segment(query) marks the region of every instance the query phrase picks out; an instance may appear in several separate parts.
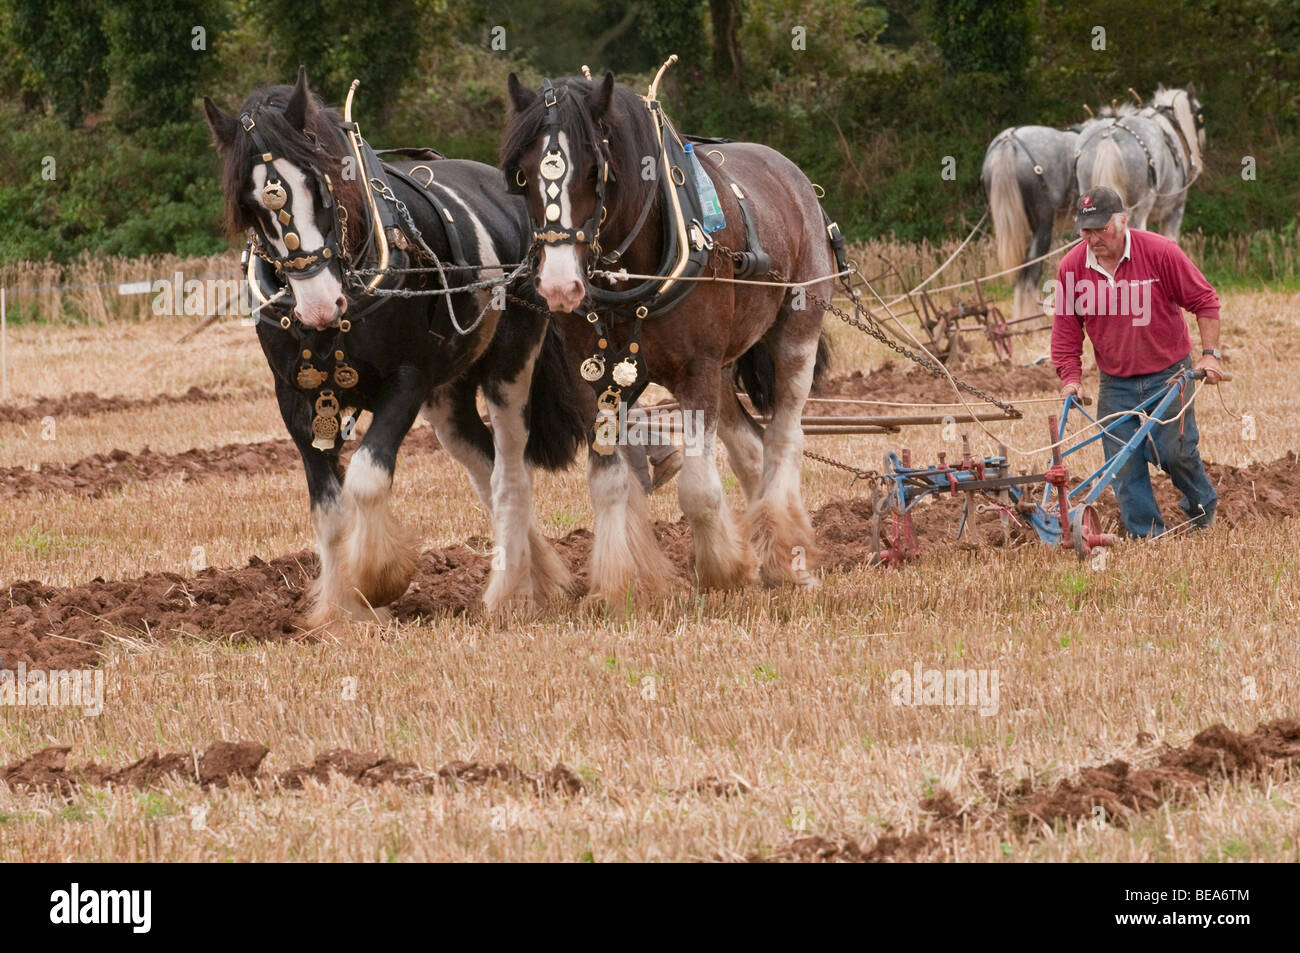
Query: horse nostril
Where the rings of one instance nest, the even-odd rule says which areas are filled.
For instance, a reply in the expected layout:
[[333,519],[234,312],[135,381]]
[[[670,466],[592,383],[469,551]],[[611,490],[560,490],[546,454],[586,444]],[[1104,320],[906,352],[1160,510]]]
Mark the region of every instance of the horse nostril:
[[343,296],[339,296],[335,303],[337,311],[339,315],[345,314],[348,306],[347,299]]

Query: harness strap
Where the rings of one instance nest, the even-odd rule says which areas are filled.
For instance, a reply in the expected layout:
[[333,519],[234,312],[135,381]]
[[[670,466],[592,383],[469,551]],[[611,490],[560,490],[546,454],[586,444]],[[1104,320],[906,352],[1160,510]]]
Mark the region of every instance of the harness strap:
[[456,224],[456,220],[445,200],[434,191],[432,182],[428,187],[422,185],[408,174],[385,164],[384,168],[388,175],[405,183],[413,189],[430,204],[443,226],[450,247],[452,266],[459,268],[471,267],[465,252]]
[[[651,212],[656,205],[653,199],[644,203],[637,220],[627,236],[616,249],[605,255],[601,259],[604,263],[612,265],[617,263],[639,234],[648,220]],[[663,175],[663,169],[661,168],[655,183],[659,184],[659,180]]]
[[[251,113],[243,113],[239,120],[241,127],[250,138],[259,153],[265,176],[262,193],[264,207],[276,217],[283,229],[283,242],[288,254],[282,257],[265,250],[258,252],[271,262],[279,273],[286,271],[303,278],[310,278],[327,268],[331,260],[345,255],[338,229],[338,217],[331,214],[331,224],[320,248],[308,251],[300,246],[301,228],[295,224],[293,209],[293,192],[274,165],[276,157],[258,127],[253,114],[259,111],[260,106]],[[331,210],[334,206],[332,184],[314,165],[308,168],[323,187],[318,186],[318,197],[324,209]]]
[[1016,130],[1014,128],[1007,131],[1004,138],[1011,141],[1021,149],[1029,159],[1033,166],[1033,172],[1041,178],[1044,174],[1044,170],[1042,166],[1035,158],[1030,150],[1016,134]]
[[[665,133],[660,158],[661,169],[659,177],[662,213],[664,217],[661,264],[657,270],[658,277],[621,291],[590,285],[589,296],[596,308],[637,309],[645,308],[647,317],[655,317],[675,307],[694,290],[695,281],[677,281],[671,273],[681,265],[677,276],[695,277],[705,270],[710,252],[701,221],[703,214],[699,197],[686,172],[686,155],[663,112],[654,112],[654,121],[662,122]],[[699,244],[688,244],[684,257],[679,236],[679,228],[689,236],[692,230],[698,229]],[[678,223],[674,211],[682,218]]]
[[1124,123],[1124,119],[1120,118],[1113,121],[1113,126],[1122,129],[1135,139],[1146,156],[1149,184],[1154,187],[1157,181],[1154,158],[1150,149],[1140,135],[1133,129]]
[[734,277],[743,278],[766,274],[771,268],[771,256],[762,249],[753,212],[748,197],[731,176],[720,166],[717,171],[737,201],[741,214],[746,236],[746,250],[734,253],[733,258]]
[[[1185,184],[1190,184],[1194,168],[1194,157],[1189,143],[1182,129],[1175,112],[1171,106],[1164,105],[1156,107],[1156,111],[1167,120],[1168,124],[1176,133],[1183,157],[1185,161],[1182,165]],[[1165,138],[1170,147],[1170,151],[1177,157],[1180,151],[1171,141],[1168,132],[1164,131]]]

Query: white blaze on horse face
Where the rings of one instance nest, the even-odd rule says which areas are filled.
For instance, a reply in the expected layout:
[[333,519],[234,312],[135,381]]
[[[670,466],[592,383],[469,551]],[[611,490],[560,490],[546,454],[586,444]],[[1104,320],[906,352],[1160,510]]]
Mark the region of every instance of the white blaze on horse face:
[[[585,294],[584,278],[574,242],[557,245],[543,245],[537,279],[538,291],[552,312],[574,312],[580,307]],[[562,178],[554,183],[560,191],[554,199],[546,193],[552,181],[538,175],[538,185],[543,209],[552,204],[558,205],[560,210],[559,226],[570,231],[574,226],[569,188],[574,179],[575,170],[565,132],[558,132],[557,139],[566,167]],[[542,230],[555,227],[556,222],[544,220]]]
[[[266,236],[272,243],[278,255],[291,257],[302,252],[320,249],[325,240],[316,223],[316,191],[308,185],[305,175],[295,166],[280,157],[274,161],[274,166],[291,193],[291,212],[299,241],[298,248],[291,252],[284,243],[284,228],[273,211],[268,210],[275,230]],[[340,301],[347,307],[342,284],[329,267],[308,278],[288,278],[296,303],[295,312],[305,325],[318,329],[328,326],[341,314]],[[253,170],[255,201],[265,209],[262,192],[267,177],[264,165],[258,163]]]

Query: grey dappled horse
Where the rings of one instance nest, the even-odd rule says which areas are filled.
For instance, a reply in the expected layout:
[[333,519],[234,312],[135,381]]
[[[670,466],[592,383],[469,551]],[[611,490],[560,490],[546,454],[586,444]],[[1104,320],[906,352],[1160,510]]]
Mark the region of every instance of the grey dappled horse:
[[1097,185],[1111,187],[1123,198],[1132,228],[1146,229],[1149,222],[1168,238],[1178,239],[1189,186],[1202,171],[1205,140],[1203,111],[1191,83],[1184,89],[1158,87],[1149,105],[1140,108],[1134,105],[1121,105],[1089,124],[1080,138],[1076,177],[1080,194]]
[[[1077,196],[1075,156],[1080,138],[1079,127],[1066,131],[1038,125],[1006,128],[989,144],[981,171],[981,181],[992,216],[1000,269],[1008,269],[1041,256],[1050,250],[1052,236],[1059,220],[1062,228],[1068,227],[1063,217],[1071,211]],[[1015,277],[1014,317],[1021,317],[1037,311],[1035,291],[1044,265],[1039,261],[1020,270]]]

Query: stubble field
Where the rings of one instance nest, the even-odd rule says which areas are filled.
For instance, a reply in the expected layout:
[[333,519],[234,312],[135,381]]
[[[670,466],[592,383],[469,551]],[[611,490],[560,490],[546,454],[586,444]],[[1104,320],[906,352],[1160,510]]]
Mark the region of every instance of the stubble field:
[[[392,623],[304,638],[293,625],[314,560],[302,470],[286,440],[253,331],[232,320],[177,346],[192,318],[10,328],[10,399],[0,413],[0,667],[96,668],[104,674],[103,713],[53,706],[0,706],[0,858],[7,860],[1075,860],[1300,860],[1300,840],[1300,499],[1294,369],[1300,356],[1300,294],[1257,291],[1224,294],[1224,340],[1234,381],[1197,398],[1202,450],[1224,502],[1213,530],[1150,543],[1122,542],[1097,566],[1018,535],[1005,547],[993,513],[955,542],[956,503],[933,503],[921,515],[923,557],[897,571],[871,567],[868,489],[808,460],[803,487],[830,565],[818,591],[697,592],[689,585],[689,536],[670,486],[651,498],[665,547],[683,570],[679,593],[666,602],[600,610],[575,597],[532,620],[492,625],[472,608],[488,566],[489,525],[463,474],[420,424],[399,459],[393,505],[425,538],[420,568]],[[957,399],[833,318],[835,395],[904,402]],[[987,425],[1011,447],[1041,447],[1055,390],[1050,368],[996,368],[981,342],[967,371],[1026,410],[1024,420]],[[592,516],[581,467],[535,479],[538,520],[575,567],[586,555]],[[895,435],[808,437],[808,447],[870,468],[903,444],[919,462],[961,449],[936,426]],[[998,691],[982,704],[897,704],[898,672],[968,670]],[[1046,353],[1043,335],[1017,343],[1017,365]],[[968,427],[976,454],[993,452],[994,439]],[[1040,454],[1012,459],[1017,468],[1042,469]],[[1183,520],[1163,491],[1166,521]],[[724,468],[731,504],[742,496]]]

